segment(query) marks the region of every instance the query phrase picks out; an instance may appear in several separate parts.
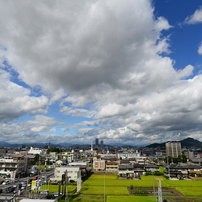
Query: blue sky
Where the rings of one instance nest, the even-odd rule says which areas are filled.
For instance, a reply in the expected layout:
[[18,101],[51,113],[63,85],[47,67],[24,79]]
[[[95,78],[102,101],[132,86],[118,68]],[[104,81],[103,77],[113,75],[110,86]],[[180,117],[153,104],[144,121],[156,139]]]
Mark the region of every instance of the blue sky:
[[171,140],[180,140],[190,136],[201,141],[202,121],[202,106],[201,102],[202,80],[202,3],[198,0],[193,1],[171,0],[129,0],[123,1],[119,0],[101,1],[88,0],[82,1],[40,1],[17,1],[9,2],[3,1],[0,10],[0,129],[0,141],[5,141],[11,143],[33,143],[37,142],[50,143],[89,144],[97,138],[108,144],[118,143],[136,145],[143,145]]

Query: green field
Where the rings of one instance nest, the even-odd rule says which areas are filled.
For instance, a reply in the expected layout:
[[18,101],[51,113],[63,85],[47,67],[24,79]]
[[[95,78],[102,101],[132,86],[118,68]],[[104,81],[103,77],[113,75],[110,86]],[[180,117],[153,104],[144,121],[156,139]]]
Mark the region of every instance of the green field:
[[108,196],[107,198],[107,202],[156,202],[156,198],[154,197],[138,196]]
[[102,196],[92,196],[94,197],[90,196],[85,196],[81,195],[76,197],[73,199],[69,201],[72,202],[103,202],[104,201],[104,197]]
[[[129,192],[131,186],[142,189],[147,190],[147,188],[153,188],[153,184],[157,190],[157,180],[161,179],[163,189],[167,187],[175,188],[178,192],[182,193],[185,197],[180,197],[180,200],[185,202],[197,202],[202,201],[202,181],[182,180],[168,180],[161,176],[141,176],[141,180],[121,180],[117,179],[117,175],[113,174],[111,175],[99,174],[94,174],[82,184],[82,189],[78,195],[73,195],[76,189],[76,185],[68,185],[68,191],[71,197],[70,202],[100,202],[104,201],[104,195],[107,202],[133,202],[131,201],[140,202],[152,202],[156,201],[156,198],[152,196],[131,196]],[[49,190],[50,193],[58,192],[58,185],[43,185],[40,190]],[[173,197],[171,198],[164,193],[163,194],[163,199],[166,198],[173,202],[176,195],[176,192],[172,192]],[[189,199],[186,197],[193,197],[195,199]]]
[[116,188],[109,186],[105,186],[105,188],[104,190],[104,186],[84,186],[81,191],[81,194],[90,195],[88,194],[95,195],[104,195],[104,193],[107,195],[118,195],[125,196],[129,195],[128,190],[127,192],[127,187],[116,187]]
[[166,183],[164,183],[168,180],[165,181],[165,178],[160,176],[153,176],[155,177],[149,176],[143,176],[142,175],[141,180],[117,180],[115,176],[102,176],[92,175],[88,180],[83,183],[83,186],[104,186],[105,183],[105,186],[111,186],[116,187],[114,186],[129,187],[132,185],[136,187],[152,187],[153,185],[157,186],[157,179],[162,179],[162,186],[164,187],[168,187],[168,184]]
[[202,187],[196,187],[198,188],[194,187],[176,187],[174,188],[183,194],[183,195],[188,196],[195,196],[202,197]]
[[167,180],[165,181],[168,186],[171,187],[202,187],[202,181],[186,180]]
[[[51,193],[58,192],[58,185],[42,185],[40,189],[40,191],[47,190]],[[68,184],[67,189],[69,193],[74,192],[75,189],[77,188],[76,185],[69,185]]]
[[93,176],[92,174],[88,180],[91,179],[91,180],[104,179],[104,178],[110,180],[117,180],[117,175],[106,175],[102,174],[104,175],[99,175],[93,174]]

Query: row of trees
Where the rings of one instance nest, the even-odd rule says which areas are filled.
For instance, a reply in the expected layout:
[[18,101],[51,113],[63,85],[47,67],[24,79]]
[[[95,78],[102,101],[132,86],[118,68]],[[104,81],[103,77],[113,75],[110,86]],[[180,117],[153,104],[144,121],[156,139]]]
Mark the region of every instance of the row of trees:
[[180,163],[187,163],[187,157],[186,156],[182,154],[182,155],[177,156],[179,157],[173,157],[169,156],[164,159],[165,164],[166,163],[170,163],[168,164],[172,163],[176,163],[175,164],[182,162]]

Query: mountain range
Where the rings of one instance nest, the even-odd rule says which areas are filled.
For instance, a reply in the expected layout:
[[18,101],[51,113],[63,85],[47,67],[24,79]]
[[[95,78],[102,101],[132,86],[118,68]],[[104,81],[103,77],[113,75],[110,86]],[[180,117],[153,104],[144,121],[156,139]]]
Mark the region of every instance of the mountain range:
[[[30,147],[28,146],[39,147],[43,147],[49,145],[49,143],[29,143],[15,144],[11,144],[4,141],[0,141],[0,147],[18,147],[24,145]],[[202,148],[202,142],[201,142],[190,137],[187,138],[177,142],[181,142],[182,147],[186,147],[189,148],[191,147]],[[71,147],[69,146],[76,148],[90,148],[90,145],[73,145],[68,143],[64,143],[54,144],[50,143],[50,146],[53,147]],[[152,148],[157,148],[155,147],[165,148],[165,143],[167,142],[162,142],[164,143],[154,143],[147,146],[145,147]],[[121,145],[115,144],[113,145],[107,145],[108,147],[119,146],[128,146],[130,145],[119,144]],[[131,144],[130,147],[132,147]]]
[[[190,137],[187,138],[180,141],[176,141],[179,142],[180,142],[182,147],[186,147],[189,148],[191,147],[202,148],[202,142],[201,142]],[[162,143],[154,143],[147,146],[145,147],[154,148],[158,147],[165,148],[165,144],[166,142]]]

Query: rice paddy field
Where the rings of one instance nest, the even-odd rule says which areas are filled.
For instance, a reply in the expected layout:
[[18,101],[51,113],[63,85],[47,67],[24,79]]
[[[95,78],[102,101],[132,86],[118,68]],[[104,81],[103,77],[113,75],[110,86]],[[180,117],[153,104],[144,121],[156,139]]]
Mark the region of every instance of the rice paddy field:
[[[118,180],[116,176],[102,175],[92,175],[88,180],[83,183],[83,186],[104,186],[105,183],[105,186],[120,187],[120,186],[127,187],[132,186],[130,185],[141,187],[152,187],[154,182],[155,187],[156,185],[157,187],[157,179],[164,179],[164,180],[166,179],[160,176],[143,176],[142,175],[141,180]],[[163,182],[162,186],[164,187],[168,187],[168,184]]]
[[[88,178],[82,185],[82,189],[78,195],[73,195],[76,189],[76,185],[68,185],[68,191],[71,196],[69,202],[99,202],[103,201],[108,202],[128,202],[132,201],[139,202],[153,202],[157,200],[157,198],[153,196],[157,193],[157,180],[160,179],[162,183],[163,199],[167,199],[171,202],[202,202],[202,181],[186,180],[168,180],[163,177],[159,176],[141,176],[141,180],[121,180],[117,178],[117,175],[113,174],[105,174],[95,173]],[[133,194],[133,190],[147,190],[149,195],[141,195]],[[57,185],[50,185],[49,190],[51,192],[57,192]]]
[[107,202],[156,202],[156,198],[154,197],[138,196],[121,196],[117,197],[119,196],[114,197],[112,196],[108,196],[107,198]]

